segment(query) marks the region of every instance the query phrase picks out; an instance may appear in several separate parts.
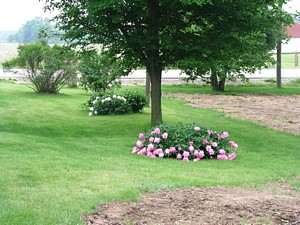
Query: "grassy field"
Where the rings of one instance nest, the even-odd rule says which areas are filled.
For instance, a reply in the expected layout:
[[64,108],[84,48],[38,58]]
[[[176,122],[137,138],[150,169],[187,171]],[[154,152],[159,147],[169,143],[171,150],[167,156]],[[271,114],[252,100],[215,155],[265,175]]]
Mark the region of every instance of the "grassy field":
[[210,85],[185,84],[175,85],[163,85],[161,89],[165,92],[181,93],[196,94],[211,94],[226,95],[249,94],[266,94],[289,95],[300,95],[300,79],[291,81],[289,84],[283,84],[281,89],[276,88],[276,84],[254,84],[230,85],[226,85],[224,92],[213,91]]
[[240,145],[235,161],[203,161],[196,163],[186,163],[169,159],[153,159],[131,154],[131,149],[136,142],[138,133],[150,127],[150,110],[146,109],[143,113],[129,115],[88,117],[88,112],[80,106],[88,97],[81,89],[63,89],[60,95],[37,95],[29,88],[6,81],[0,81],[0,203],[0,224],[81,224],[80,216],[95,209],[98,203],[113,201],[137,201],[142,193],[157,191],[161,189],[200,186],[215,186],[224,185],[229,186],[258,185],[282,179],[290,181],[293,186],[300,188],[300,181],[294,178],[300,175],[299,155],[300,137],[275,131],[250,122],[225,118],[222,113],[209,110],[192,108],[185,105],[183,101],[163,99],[164,123],[194,122],[204,126],[212,127],[219,131],[228,131],[231,138]]

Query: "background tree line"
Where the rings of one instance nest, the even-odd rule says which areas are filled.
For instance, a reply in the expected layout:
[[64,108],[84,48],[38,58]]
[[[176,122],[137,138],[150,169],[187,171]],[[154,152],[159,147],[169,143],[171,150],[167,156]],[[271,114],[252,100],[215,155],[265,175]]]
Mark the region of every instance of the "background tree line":
[[50,20],[46,18],[44,19],[40,17],[37,17],[33,19],[28,21],[15,33],[10,35],[7,40],[8,42],[21,43],[33,43],[38,41],[42,39],[46,41],[51,44],[56,43],[62,43],[61,38],[61,36],[62,32],[56,28],[55,27],[51,22]]

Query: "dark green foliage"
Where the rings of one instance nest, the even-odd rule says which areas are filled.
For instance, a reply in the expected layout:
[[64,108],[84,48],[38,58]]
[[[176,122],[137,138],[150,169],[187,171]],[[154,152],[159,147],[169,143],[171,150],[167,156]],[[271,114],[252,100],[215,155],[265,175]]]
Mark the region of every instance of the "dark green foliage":
[[75,52],[68,48],[55,45],[51,47],[44,42],[21,45],[18,48],[18,56],[15,58],[2,64],[5,69],[22,68],[26,74],[28,79],[32,83],[30,87],[34,90],[39,93],[58,93],[59,91],[68,81],[76,79],[76,66],[77,60]]
[[146,105],[147,104],[147,100],[145,95],[139,91],[135,90],[133,92],[133,90],[131,91],[127,91],[122,94],[122,95],[127,101],[130,106],[131,106],[132,110],[134,113],[141,112]]
[[83,52],[81,59],[81,62],[79,66],[79,70],[81,74],[80,82],[83,87],[86,91],[90,91],[93,93],[98,93],[102,92],[104,93],[107,91],[120,86],[120,82],[119,77],[128,75],[128,71],[122,65],[122,61],[110,55],[108,51],[102,51],[100,54],[95,51]]

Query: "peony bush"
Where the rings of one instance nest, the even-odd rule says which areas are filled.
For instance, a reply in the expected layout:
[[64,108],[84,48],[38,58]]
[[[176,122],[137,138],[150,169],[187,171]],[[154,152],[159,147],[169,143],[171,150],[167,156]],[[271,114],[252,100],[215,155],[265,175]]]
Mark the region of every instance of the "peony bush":
[[139,138],[132,150],[133,154],[143,155],[154,158],[175,158],[184,162],[197,161],[204,159],[233,160],[236,156],[235,152],[238,148],[238,145],[233,141],[229,139],[229,133],[225,131],[221,133],[202,127],[191,124],[181,124],[169,125],[163,124],[139,134]]

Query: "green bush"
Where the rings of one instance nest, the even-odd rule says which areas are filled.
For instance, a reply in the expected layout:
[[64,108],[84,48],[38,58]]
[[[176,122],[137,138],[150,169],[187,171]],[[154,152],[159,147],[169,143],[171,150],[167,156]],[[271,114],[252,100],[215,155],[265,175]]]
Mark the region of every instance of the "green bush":
[[142,111],[146,104],[146,96],[137,91],[126,91],[125,93],[120,95],[116,95],[112,93],[108,93],[104,94],[105,93],[101,92],[97,95],[93,95],[88,101],[86,105],[89,109],[90,110],[89,114],[90,116],[95,115],[118,114],[135,113],[140,112]]
[[120,82],[119,77],[128,75],[129,71],[125,69],[122,64],[122,60],[117,58],[113,56],[107,51],[103,51],[99,53],[95,51],[90,51],[82,53],[81,60],[79,67],[80,75],[81,73],[80,82],[81,84],[86,91],[90,91],[93,93],[97,93],[102,92],[104,93],[116,87],[119,87],[121,83]]
[[12,70],[14,68],[19,68],[23,69],[26,73],[27,77],[31,83],[30,87],[34,90],[39,93],[58,93],[61,88],[69,81],[76,79],[76,70],[77,60],[76,53],[72,50],[66,47],[55,45],[51,48],[45,41],[36,43],[21,45],[18,48],[18,56],[15,58],[2,64],[4,69]]
[[132,110],[134,113],[141,112],[146,105],[147,104],[147,100],[146,96],[142,93],[136,90],[134,91],[127,91],[122,94],[122,96],[126,99],[127,99],[128,104],[131,106]]
[[233,141],[228,141],[229,134],[225,131],[220,134],[210,129],[192,124],[180,124],[170,125],[162,124],[147,131],[139,134],[139,138],[132,150],[132,153],[146,156],[154,158],[168,158],[166,157],[176,158],[185,162],[192,161],[198,161],[202,159],[232,160],[236,157],[235,153],[230,151],[230,147],[237,151],[238,145]]

